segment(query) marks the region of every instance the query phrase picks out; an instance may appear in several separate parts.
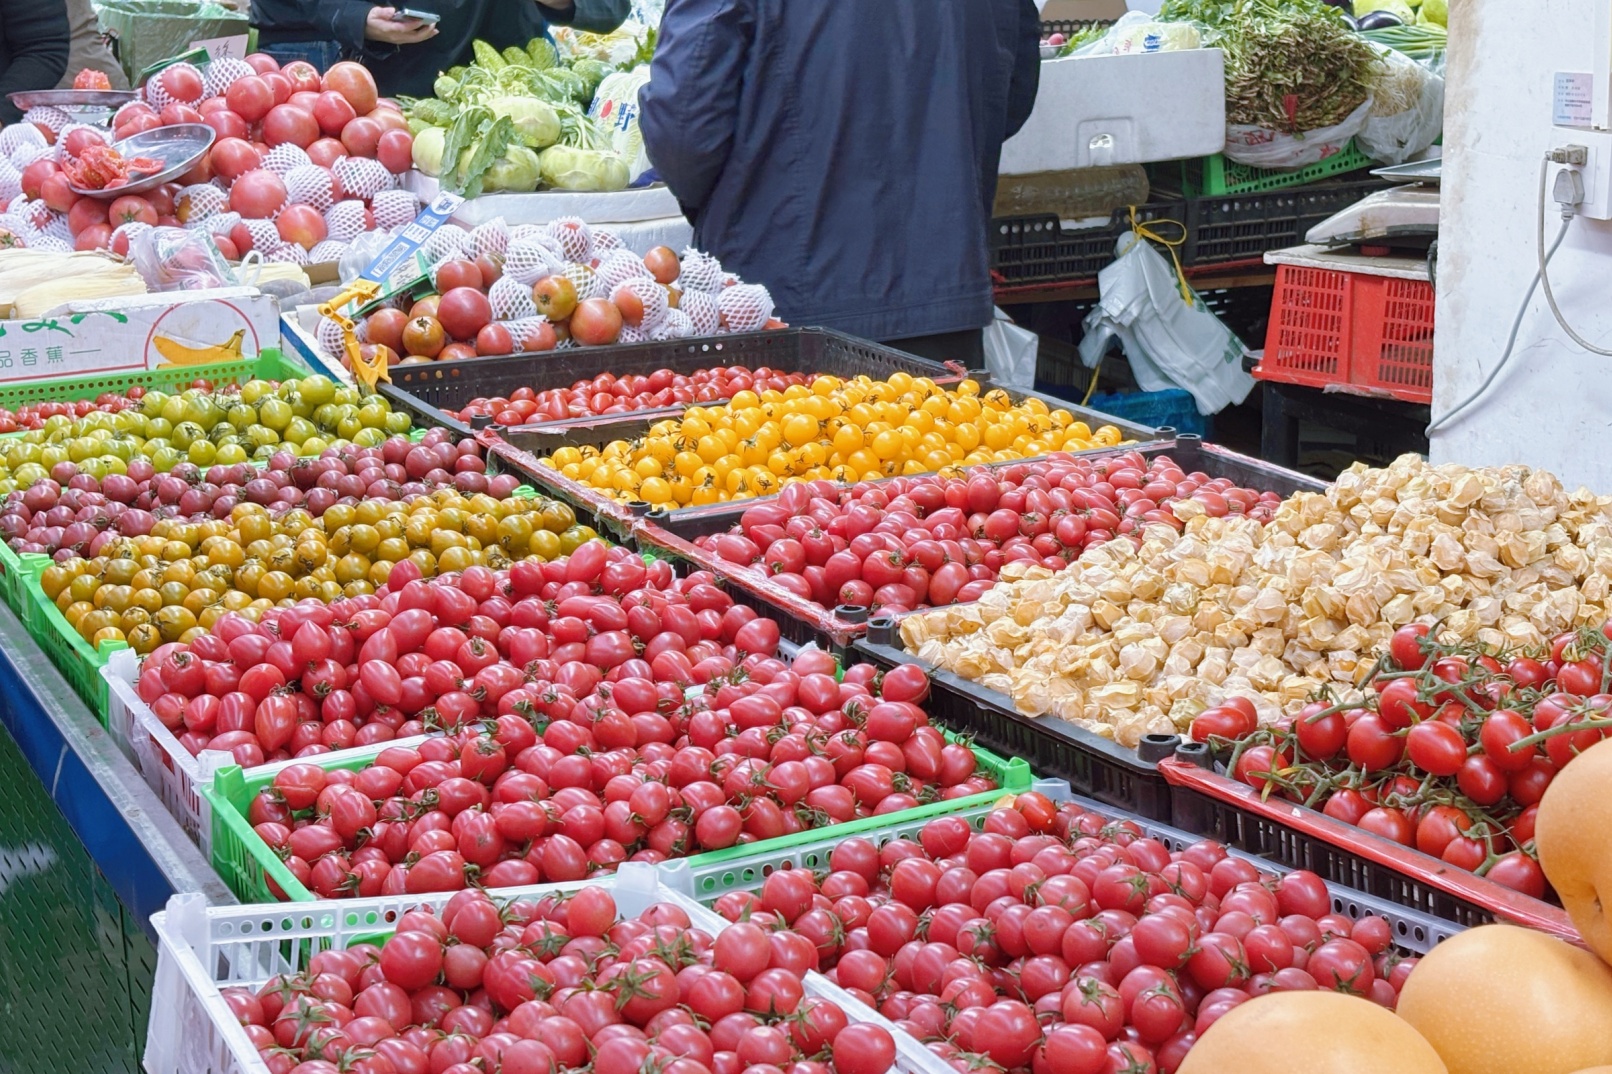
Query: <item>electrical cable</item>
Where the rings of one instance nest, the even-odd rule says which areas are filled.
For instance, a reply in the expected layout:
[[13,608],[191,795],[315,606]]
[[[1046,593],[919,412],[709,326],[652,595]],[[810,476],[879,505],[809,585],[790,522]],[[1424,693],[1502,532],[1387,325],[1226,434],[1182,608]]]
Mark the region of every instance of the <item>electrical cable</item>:
[[1548,156],[1542,159],[1538,195],[1538,246],[1539,268],[1532,278],[1512,323],[1506,344],[1499,361],[1477,389],[1449,411],[1430,423],[1424,432],[1430,436],[1459,416],[1488,391],[1510,360],[1522,322],[1544,275],[1544,269],[1553,258],[1565,237],[1571,218],[1571,214],[1565,214],[1562,225],[1547,251],[1544,246],[1543,233],[1545,182],[1549,160]]
[[[1547,260],[1544,254],[1545,182],[1548,165],[1548,156],[1541,164],[1539,189],[1537,247],[1539,259],[1539,277],[1550,308],[1558,324],[1569,337],[1582,348],[1594,354],[1612,357],[1612,350],[1600,348],[1588,342],[1569,325],[1556,303],[1549,278]],[[1574,214],[1573,210],[1564,206],[1562,215],[1564,233]]]

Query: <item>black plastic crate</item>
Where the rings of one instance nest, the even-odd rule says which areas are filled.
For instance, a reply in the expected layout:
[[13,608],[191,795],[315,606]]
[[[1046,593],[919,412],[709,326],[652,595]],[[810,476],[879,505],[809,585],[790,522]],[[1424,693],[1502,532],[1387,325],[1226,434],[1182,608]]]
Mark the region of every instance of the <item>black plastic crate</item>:
[[[1092,279],[1115,258],[1115,243],[1132,228],[1131,209],[1114,209],[1107,223],[1089,227],[1064,227],[1055,214],[999,218],[992,221],[991,242],[991,266],[994,275],[1007,285]],[[1136,207],[1136,220],[1143,223],[1159,221],[1158,231],[1167,238],[1176,238],[1187,223],[1187,206],[1185,201],[1154,202]]]
[[1113,25],[1113,20],[1103,19],[1076,20],[1071,19],[1062,19],[1058,20],[1041,20],[1040,29],[1042,39],[1054,33],[1062,33],[1068,38],[1096,27],[1106,28]]
[[[1468,928],[1514,918],[1459,896],[1334,843],[1181,785],[1170,786],[1173,826],[1285,866],[1313,871],[1331,884],[1341,885]],[[1526,923],[1551,931],[1559,930],[1537,920]],[[1449,870],[1449,866],[1430,858],[1431,868]]]
[[464,361],[393,366],[391,384],[382,386],[383,395],[428,421],[466,432],[469,426],[442,411],[461,409],[474,398],[505,396],[522,386],[538,391],[568,387],[606,372],[615,376],[647,375],[664,368],[685,375],[717,365],[765,366],[785,372],[816,373],[848,377],[866,374],[879,379],[899,371],[947,382],[959,381],[967,372],[962,364],[943,364],[839,333],[817,328],[794,328],[774,331],[661,342],[585,348]]
[[1194,266],[1257,259],[1267,252],[1303,244],[1308,230],[1368,195],[1392,185],[1381,179],[1327,182],[1263,192],[1194,198],[1187,202],[1187,240],[1181,252],[1183,265]]
[[[1093,452],[1081,457],[1111,456],[1136,451],[1149,459],[1163,455],[1171,456],[1185,472],[1201,471],[1213,478],[1227,478],[1244,487],[1287,495],[1300,491],[1323,491],[1327,485],[1318,479],[1202,442],[1202,438],[1194,434],[1172,434],[1173,438],[1152,443]],[[743,511],[758,504],[774,502],[777,496],[768,496],[742,501],[687,508],[674,512],[648,512],[645,517],[666,531],[684,540],[692,541],[699,537],[728,531],[737,524]],[[976,468],[985,470],[1021,465],[1023,460],[985,464]],[[898,479],[890,478],[873,484],[879,484]]]
[[885,669],[908,663],[922,665],[931,677],[930,695],[924,707],[940,726],[969,735],[987,748],[1002,755],[1024,757],[1039,776],[1066,779],[1077,792],[1158,822],[1172,819],[1171,789],[1157,769],[1157,760],[1172,755],[1179,736],[1147,736],[1138,752],[1053,716],[1028,717],[1018,712],[1005,696],[922,661],[891,644],[892,620],[876,618],[869,626],[869,636],[852,644],[851,660],[871,662]]
[[[498,438],[524,456],[504,460],[541,489],[612,524],[612,531],[625,538],[624,527],[634,514],[649,511],[645,504],[640,512],[565,478],[537,461],[560,447],[590,445],[598,448],[618,439],[640,439],[654,425],[670,416],[659,411],[640,414],[613,415],[544,425],[497,430]],[[1041,393],[1014,389],[990,389],[1006,391],[1015,403],[1038,397],[1050,408],[1063,408],[1092,427],[1112,425],[1119,429],[1126,439],[1146,443],[1158,441],[1159,430],[1100,413]],[[686,514],[711,508],[685,508],[655,516],[663,525]],[[763,498],[753,498],[721,505],[737,512]]]

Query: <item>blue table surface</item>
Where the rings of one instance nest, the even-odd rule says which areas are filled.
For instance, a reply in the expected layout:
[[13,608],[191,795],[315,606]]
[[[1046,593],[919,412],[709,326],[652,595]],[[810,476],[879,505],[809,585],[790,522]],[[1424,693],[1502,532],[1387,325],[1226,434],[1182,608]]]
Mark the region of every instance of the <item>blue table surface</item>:
[[19,745],[28,762],[121,901],[150,933],[149,919],[175,893],[201,892],[213,906],[237,902],[211,867],[207,858],[191,841],[83,701],[58,672],[10,610],[0,606],[0,719]]

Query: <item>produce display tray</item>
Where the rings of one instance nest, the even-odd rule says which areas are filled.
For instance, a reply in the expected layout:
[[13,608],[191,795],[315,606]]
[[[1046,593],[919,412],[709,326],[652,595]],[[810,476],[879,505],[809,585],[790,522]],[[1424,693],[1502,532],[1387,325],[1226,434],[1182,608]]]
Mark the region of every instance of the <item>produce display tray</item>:
[[49,557],[30,557],[22,566],[22,579],[26,608],[21,618],[27,631],[88,706],[91,712],[104,728],[107,724],[109,708],[108,685],[101,672],[114,652],[129,648],[124,641],[103,641],[98,648],[89,644],[68,622],[59,608],[44,594],[40,579],[43,572],[52,562]]
[[865,374],[879,379],[899,371],[929,377],[941,383],[956,383],[968,374],[961,364],[935,362],[843,334],[816,328],[791,328],[782,330],[672,341],[573,349],[544,356],[528,354],[463,361],[399,366],[390,370],[391,383],[381,385],[381,394],[433,423],[468,433],[471,427],[443,411],[461,409],[474,398],[505,396],[523,386],[537,391],[568,388],[575,382],[607,373],[615,377],[650,374],[664,368],[683,375],[714,366],[766,366],[779,371],[852,377]]
[[[621,540],[632,540],[635,522],[649,512],[648,504],[633,505],[617,501],[540,463],[539,459],[564,446],[602,446],[618,439],[632,440],[643,436],[665,415],[629,414],[579,419],[571,422],[512,428],[486,428],[476,434],[483,444],[541,491],[557,497],[596,518]],[[1094,429],[1101,425],[1114,425],[1127,439],[1144,443],[1156,442],[1158,430],[1119,419],[1036,392],[1011,389],[992,389],[1006,391],[1016,405],[1034,397],[1053,409],[1065,409]],[[1095,448],[1093,452],[1109,452],[1112,448]],[[671,514],[695,510],[687,507]],[[741,508],[752,501],[737,502]]]
[[[246,903],[278,903],[269,885],[271,878],[293,903],[313,902],[315,898],[291,873],[251,827],[246,816],[251,800],[289,762],[254,768],[249,774],[236,765],[219,768],[211,782],[201,784],[199,791],[212,818],[212,839],[209,851],[216,872],[236,896]],[[979,746],[973,747],[978,766],[996,779],[999,788],[978,794],[840,824],[690,857],[691,869],[712,866],[735,868],[751,856],[769,854],[800,846],[874,832],[891,823],[935,817],[955,813],[997,800],[1005,793],[1028,790],[1033,782],[1029,764],[1020,758],[1004,759]],[[330,754],[304,759],[327,769],[356,770],[365,767],[392,742],[344,751],[340,757]]]
[[[159,949],[144,1067],[156,1074],[268,1074],[268,1069],[222,996],[221,988],[231,986],[259,987],[277,974],[300,974],[316,952],[377,940],[405,911],[425,905],[439,911],[452,897],[450,892],[307,904],[296,914],[268,911],[262,907],[208,907],[202,895],[179,895],[153,918]],[[657,903],[671,903],[684,909],[694,926],[715,936],[729,923],[663,880],[652,865],[628,862],[614,876],[586,881],[586,886],[608,888],[623,916],[636,916]],[[810,971],[804,978],[805,995],[833,1000],[853,1022],[877,1024],[889,1031],[897,1043],[896,1074],[947,1074],[952,1068],[916,1040],[821,975]],[[577,891],[583,884],[573,883],[506,889],[499,897],[538,897]]]
[[[106,729],[192,840],[205,851],[210,847],[212,831],[211,814],[199,786],[210,781],[217,770],[234,763],[226,751],[206,751],[194,757],[160,721],[135,690],[139,669],[138,658],[131,649],[113,651],[100,671],[107,684],[109,703]],[[387,745],[411,745],[423,740],[427,735],[390,741]],[[327,761],[344,759],[347,751],[333,751],[319,756]],[[256,768],[244,770],[249,779],[259,772]],[[283,766],[268,766],[274,771]]]
[[[668,512],[649,512],[633,524],[636,546],[693,570],[708,570],[722,578],[735,598],[778,620],[784,635],[798,641],[815,641],[840,651],[868,630],[865,608],[826,609],[773,583],[758,571],[718,559],[715,554],[692,543],[695,538],[729,530],[748,507],[773,500],[775,496]],[[1082,457],[1102,457],[1137,450],[1146,458],[1169,454],[1187,472],[1201,471],[1214,478],[1227,478],[1245,487],[1288,495],[1300,491],[1322,491],[1327,485],[1317,479],[1202,442],[1198,436],[1183,434],[1171,440],[1086,453]],[[989,464],[984,468],[1018,465],[1010,463]]]
[[1173,826],[1209,837],[1266,860],[1315,872],[1327,880],[1445,921],[1468,927],[1500,921],[1527,926],[1577,943],[1579,935],[1564,910],[1343,822],[1286,800],[1264,799],[1254,789],[1186,760],[1166,759],[1156,769],[1170,788]]
[[[788,856],[779,855],[741,869],[699,872],[679,862],[664,862],[658,867],[665,882],[681,891],[689,891],[701,902],[709,902],[729,891],[758,891],[771,871],[801,867],[826,872],[834,844],[826,842]],[[1419,955],[1467,927],[1334,882],[1328,884],[1333,911],[1355,920],[1370,913],[1385,918],[1391,926],[1395,945],[1403,952]],[[1175,852],[1200,841],[1201,836],[1074,793],[1068,781],[1061,779],[1039,779],[1032,789],[1060,804],[1072,802],[1085,809],[1109,816],[1116,822],[1128,822]],[[907,822],[888,826],[872,838],[880,846],[900,838],[917,839],[924,822]],[[1232,847],[1229,855],[1252,862],[1264,871],[1285,874],[1299,868],[1280,862],[1272,862]],[[994,805],[965,813],[973,826],[979,828]]]
[[1298,169],[1264,169],[1235,162],[1221,154],[1153,166],[1149,169],[1152,182],[1158,187],[1177,190],[1186,197],[1213,196],[1258,192],[1300,186],[1372,168],[1377,163],[1351,142],[1345,150],[1314,164]]

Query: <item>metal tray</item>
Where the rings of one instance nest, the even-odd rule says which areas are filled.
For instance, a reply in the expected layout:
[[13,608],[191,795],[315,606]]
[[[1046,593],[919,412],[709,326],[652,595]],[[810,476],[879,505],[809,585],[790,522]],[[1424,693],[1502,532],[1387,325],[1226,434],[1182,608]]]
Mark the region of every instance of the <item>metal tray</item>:
[[191,169],[207,153],[216,137],[215,129],[203,123],[184,123],[159,128],[133,135],[114,144],[112,148],[126,159],[143,156],[157,158],[165,163],[165,167],[156,173],[114,188],[100,190],[70,187],[76,194],[100,199],[111,199],[148,190],[177,179]]
[[102,90],[49,89],[13,92],[7,98],[23,112],[37,107],[56,107],[68,112],[83,111],[102,111],[113,112],[123,105],[138,100],[139,92],[132,90]]

